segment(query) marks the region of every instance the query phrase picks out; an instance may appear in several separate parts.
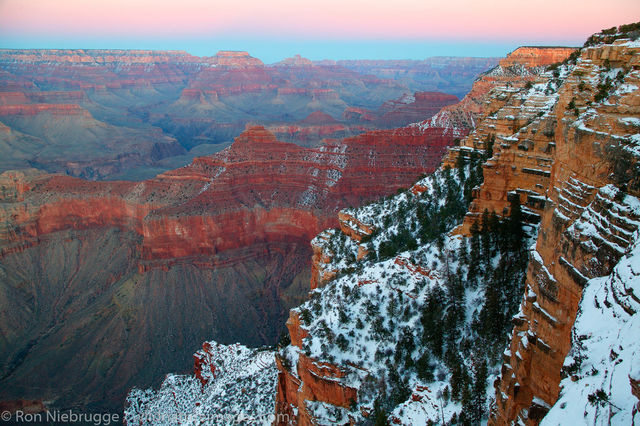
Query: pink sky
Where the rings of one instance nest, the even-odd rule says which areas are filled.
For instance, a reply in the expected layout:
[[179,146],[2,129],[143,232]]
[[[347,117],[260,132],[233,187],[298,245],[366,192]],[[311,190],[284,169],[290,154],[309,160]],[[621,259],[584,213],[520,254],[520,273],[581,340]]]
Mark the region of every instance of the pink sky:
[[263,0],[0,0],[0,46],[13,47],[22,38],[36,44],[49,38],[72,41],[76,44],[84,37],[107,39],[131,40],[133,45],[137,39],[159,37],[167,39],[221,37],[264,37],[317,40],[424,40],[509,42],[513,40],[524,43],[581,44],[587,36],[600,29],[640,20],[640,1],[636,0],[540,0],[536,1],[504,0],[440,0],[436,2],[425,0],[325,0],[319,1]]
[[173,0],[0,0],[0,27],[6,33],[44,35],[48,34],[117,36],[160,35],[190,36],[238,33],[338,38],[347,37],[370,38],[431,38],[436,37],[469,38],[494,38],[537,36],[544,35],[549,38],[584,37],[602,28],[640,20],[640,1],[634,0],[595,1],[591,0],[541,0],[536,1],[498,0],[475,1],[465,0],[442,0],[437,2],[421,0],[329,0],[317,1],[269,0]]

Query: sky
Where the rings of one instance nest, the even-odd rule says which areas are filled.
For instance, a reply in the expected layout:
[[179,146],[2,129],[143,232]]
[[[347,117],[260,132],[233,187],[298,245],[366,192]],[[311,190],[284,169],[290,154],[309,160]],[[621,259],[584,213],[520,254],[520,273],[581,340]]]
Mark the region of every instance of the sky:
[[201,56],[212,56],[219,50],[244,50],[267,63],[273,63],[297,53],[314,60],[327,59],[421,59],[431,56],[502,56],[520,45],[581,45],[589,35],[602,29],[640,20],[640,0],[484,0],[264,0],[0,0],[0,48],[68,48],[177,49]]

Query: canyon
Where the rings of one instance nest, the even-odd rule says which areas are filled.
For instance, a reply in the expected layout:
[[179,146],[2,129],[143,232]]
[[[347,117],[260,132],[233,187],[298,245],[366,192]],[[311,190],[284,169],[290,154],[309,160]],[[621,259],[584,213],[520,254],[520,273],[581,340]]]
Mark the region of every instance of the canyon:
[[[430,119],[411,125],[416,128],[427,129],[434,125],[452,129],[475,129],[456,147],[450,148],[442,166],[456,168],[460,157],[468,163],[471,153],[484,151],[488,142],[494,143],[492,157],[484,165],[484,183],[474,190],[472,203],[462,225],[453,234],[469,235],[470,224],[480,220],[480,214],[486,209],[508,217],[509,193],[531,194],[529,199],[522,197],[523,210],[527,218],[536,218],[535,194],[539,195],[548,185],[549,171],[529,174],[525,170],[537,171],[541,166],[550,168],[551,162],[548,147],[552,140],[543,129],[553,124],[527,123],[543,116],[557,99],[557,94],[533,93],[523,98],[522,92],[526,86],[543,77],[546,67],[560,59],[565,59],[575,52],[575,48],[518,48],[499,63],[497,67],[479,76],[469,94],[458,104],[446,107]],[[309,349],[308,341],[320,339],[329,348],[332,341],[323,334],[314,335],[308,320],[302,322],[299,316],[310,308],[300,307],[291,311],[287,324],[292,345],[277,355],[279,373],[276,400],[276,413],[278,417],[295,418],[298,424],[323,424],[333,410],[341,413],[339,418],[357,422],[372,415],[373,406],[361,384],[378,368],[371,364],[370,358],[379,359],[379,354],[369,354],[369,361],[347,350],[351,354],[348,363],[335,364],[331,362],[332,356]],[[387,232],[381,216],[385,217],[386,201],[381,211],[373,215],[367,208],[341,211],[339,215],[340,231],[322,233],[313,240],[312,275],[311,279],[312,299],[317,300],[317,293],[312,290],[344,285],[349,282],[343,276],[353,260],[363,262],[376,246],[367,242],[372,236]],[[421,278],[438,286],[444,274],[426,261],[410,260],[399,255],[381,267],[391,276],[400,273],[409,289]],[[358,286],[376,286],[379,292],[392,283],[371,266],[355,267]],[[440,421],[442,414],[436,405],[429,409],[420,408],[421,402],[434,398],[435,392],[433,388],[425,394],[427,383],[418,384],[413,391],[414,405],[430,414],[435,407],[435,417],[427,417],[422,420]],[[416,183],[409,191],[417,197],[435,184],[427,182]],[[515,155],[508,150],[513,146],[533,154]],[[401,420],[403,416],[394,411],[393,423],[412,424]],[[391,294],[405,291],[399,283],[390,288]],[[520,140],[528,140],[525,148],[519,148]],[[514,130],[522,132],[525,136],[513,137]],[[346,317],[358,316],[357,309]],[[540,141],[528,141],[537,134]],[[346,237],[346,241],[335,238],[341,234]],[[383,341],[375,341],[373,345],[384,345]],[[528,125],[528,133],[519,129]],[[322,295],[327,298],[335,290]],[[521,168],[525,173],[513,173]],[[409,292],[409,298],[418,296]],[[361,409],[353,411],[354,404]],[[445,410],[451,416],[451,407]],[[369,344],[363,343],[361,347],[366,348]]]
[[[636,332],[638,304],[637,234],[640,215],[638,208],[637,136],[639,93],[637,26],[629,25],[593,36],[583,49],[520,48],[482,77],[504,75],[520,61],[526,66],[561,64],[496,83],[478,103],[484,107],[472,119],[478,122],[474,130],[447,154],[442,174],[489,152],[483,167],[484,182],[473,190],[473,200],[464,219],[444,241],[445,253],[458,253],[465,240],[474,240],[485,210],[509,218],[516,202],[527,228],[539,231],[528,256],[524,296],[513,321],[509,345],[501,356],[495,381],[495,401],[489,408],[489,424],[569,424],[582,417],[595,424],[631,424],[638,419]],[[396,210],[411,214],[417,198],[439,186],[437,177],[417,182],[406,194],[367,207],[340,211],[340,231],[324,231],[313,240],[312,290],[310,301],[291,311],[287,325],[292,343],[276,352],[278,370],[276,413],[299,424],[356,423],[380,419],[379,398],[395,398],[393,375],[388,369],[399,369],[409,387],[382,417],[395,425],[446,421],[476,415],[446,396],[455,388],[442,385],[442,378],[416,380],[408,363],[395,366],[392,355],[400,350],[406,332],[398,333],[415,308],[396,318],[383,316],[379,330],[367,335],[375,305],[392,312],[397,305],[412,307],[402,299],[431,296],[422,294],[420,281],[439,286],[450,280],[448,269],[461,261],[448,258],[445,271],[429,245],[402,252],[388,260],[379,258],[383,241],[394,233],[387,218]],[[456,104],[417,126],[456,122]],[[366,300],[359,310],[354,292],[363,293]],[[364,260],[378,250],[378,263]],[[385,385],[368,385],[371,375]],[[348,325],[364,314],[368,321]],[[385,353],[389,340],[399,344]],[[474,381],[478,366],[470,365]],[[446,377],[438,363],[435,372]]]
[[[158,131],[150,149],[159,160],[183,156],[202,145],[191,136],[218,142],[239,133],[228,146],[147,180],[100,182],[76,177],[102,178],[119,174],[117,166],[66,166],[58,175],[35,169],[27,151],[23,166],[0,174],[0,304],[0,352],[3,356],[0,397],[6,406],[112,408],[124,401],[126,424],[153,424],[154,415],[192,414],[206,424],[224,423],[214,413],[266,424],[467,423],[550,425],[576,422],[630,424],[640,421],[637,329],[640,309],[640,187],[638,166],[640,117],[640,25],[631,23],[595,34],[581,48],[521,46],[478,77],[462,101],[424,86],[410,94],[393,92],[404,84],[422,85],[416,74],[401,80],[400,68],[447,69],[436,61],[309,61],[299,55],[268,67],[243,52],[221,52],[212,58],[196,58],[182,52],[11,51],[20,66],[55,60],[77,63],[108,61],[163,64],[170,70],[149,87],[182,77],[184,86],[172,92],[173,100],[141,108],[120,123],[139,117],[138,129]],[[74,93],[75,107],[60,102],[68,94],[35,94],[33,76],[5,78],[1,110],[11,120],[0,128],[9,150],[23,142],[43,147],[43,141],[19,130],[19,117],[56,116],[92,120],[100,110],[87,107],[88,92]],[[239,119],[229,111],[251,97],[265,100]],[[290,82],[333,81],[333,86],[282,83],[274,73]],[[358,91],[359,105],[347,93],[362,84],[374,90]],[[271,114],[260,126],[248,121]],[[102,117],[115,118],[113,110],[102,109]],[[194,375],[185,374],[192,358]]]
[[[0,170],[33,168],[95,180],[142,180],[188,164],[195,158],[217,152],[229,145],[250,123],[268,126],[279,138],[305,146],[316,146],[324,138],[343,138],[378,129],[401,127],[436,113],[442,106],[457,102],[457,97],[430,93],[399,81],[360,73],[336,64],[317,64],[298,56],[268,66],[246,52],[222,51],[213,56],[199,57],[180,51],[120,50],[0,50]],[[456,88],[455,93],[468,91],[475,75],[497,59],[490,58],[442,61],[446,66],[437,76],[414,70],[414,74],[425,80],[452,81],[445,89]],[[415,64],[406,62],[400,69],[412,69]],[[318,114],[324,114],[324,119],[318,121]]]
[[463,99],[469,89],[461,89],[460,83],[470,78],[475,79],[478,74],[482,73],[496,65],[497,58],[475,59],[460,57],[433,57],[422,60],[349,60],[327,61],[315,61],[319,65],[337,65],[364,74],[370,74],[379,78],[396,80],[405,84],[413,91],[435,91],[449,93]]
[[30,399],[52,401],[57,408],[78,404],[95,410],[121,406],[127,390],[136,385],[157,383],[163,373],[184,368],[193,349],[212,336],[221,343],[243,342],[253,346],[273,343],[278,337],[288,309],[302,301],[309,281],[310,239],[322,229],[336,225],[335,213],[342,207],[356,205],[411,184],[419,174],[433,172],[455,135],[445,129],[422,130],[411,127],[374,131],[308,148],[280,141],[263,126],[249,126],[231,145],[215,155],[196,158],[191,164],[142,182],[114,181],[97,182],[30,169],[0,173],[1,269],[3,302],[0,350],[2,354],[2,400]]
[[[397,194],[369,204],[337,211],[338,228],[324,230],[312,240],[310,299],[291,311],[287,320],[288,338],[274,351],[278,375],[267,383],[276,387],[274,424],[356,424],[384,420],[395,425],[456,421],[539,424],[549,410],[548,424],[563,424],[576,418],[574,397],[588,405],[583,416],[626,423],[637,414],[637,385],[633,338],[622,344],[613,340],[601,349],[603,339],[584,327],[578,343],[570,336],[580,300],[579,288],[588,287],[590,277],[606,283],[594,298],[599,311],[584,305],[589,315],[614,315],[605,332],[615,336],[617,325],[631,337],[635,323],[637,275],[636,261],[631,255],[638,224],[637,194],[630,189],[636,181],[634,129],[637,118],[637,44],[621,36],[621,41],[581,48],[519,48],[476,80],[473,90],[458,104],[445,107],[432,118],[409,126],[414,129],[446,128],[461,141],[448,150],[438,171]],[[516,205],[525,236],[519,253],[508,248],[488,263],[480,281],[472,277],[473,247],[479,243],[479,223],[485,236],[490,211],[503,228],[510,228]],[[483,318],[492,281],[508,257],[521,259],[500,283],[508,309]],[[178,396],[185,390],[167,380],[159,392],[151,391],[146,409],[134,392],[128,397],[128,407],[137,407],[132,422],[144,415],[151,406],[164,411],[172,408],[159,404],[167,386]],[[462,321],[448,316],[437,319],[438,304],[454,310],[450,292],[462,284],[464,317],[472,319],[449,332],[447,323]],[[481,321],[497,322],[502,314],[504,323],[496,341],[486,341]],[[578,193],[588,197],[581,210],[571,214],[576,222],[563,225],[554,217],[576,210]],[[591,402],[602,379],[592,379],[596,367],[613,385],[599,389],[602,409]],[[452,222],[446,214],[469,189],[469,203]],[[575,155],[569,145],[593,138],[592,148]],[[597,96],[608,76],[617,80],[610,86],[608,102]],[[440,219],[444,233],[430,241],[429,225]],[[585,168],[597,173],[602,181],[585,183]],[[462,366],[466,382],[455,382],[457,364]],[[494,398],[469,393],[470,382],[485,395],[495,392]],[[465,184],[479,172],[482,176],[479,186]],[[513,329],[507,351],[500,339]],[[438,355],[437,336],[448,342]],[[488,377],[481,375],[480,361],[489,367]],[[578,325],[594,326],[585,314]],[[569,348],[577,352],[565,360]],[[567,182],[553,184],[561,175]],[[612,367],[609,356],[619,357]],[[198,354],[196,373],[202,369]],[[562,404],[552,406],[560,396]]]

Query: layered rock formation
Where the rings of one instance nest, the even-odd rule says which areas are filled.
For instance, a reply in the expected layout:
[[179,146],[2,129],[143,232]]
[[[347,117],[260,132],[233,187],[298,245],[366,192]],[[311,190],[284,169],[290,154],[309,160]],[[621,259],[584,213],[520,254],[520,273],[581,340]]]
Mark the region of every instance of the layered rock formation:
[[440,91],[452,94],[460,98],[465,96],[477,75],[495,66],[500,58],[472,58],[450,57],[433,57],[422,60],[354,60],[326,61],[319,61],[315,64],[334,64],[364,74],[371,74],[383,79],[392,79],[403,82],[412,91]]
[[275,124],[268,126],[268,130],[274,134],[280,140],[295,143],[304,146],[312,146],[316,145],[323,139],[341,139],[359,134],[368,130],[371,128],[371,124],[350,124],[349,121],[353,122],[357,120],[351,120],[339,121],[327,114],[321,111],[315,111],[303,119],[295,123],[287,124]]
[[[275,341],[288,308],[298,303],[309,281],[309,240],[322,229],[336,224],[335,211],[390,192],[415,180],[419,174],[433,171],[454,135],[442,129],[405,128],[372,132],[341,140],[334,140],[312,149],[279,141],[262,126],[249,127],[230,147],[213,156],[198,158],[190,165],[142,182],[93,182],[62,175],[51,175],[36,171],[6,172],[1,175],[0,229],[3,287],[2,332],[5,338],[0,344],[4,367],[0,373],[4,399],[30,398],[55,401],[56,406],[99,404],[107,407],[121,404],[125,391],[134,385],[148,385],[163,372],[178,370],[196,345],[212,335],[224,344],[239,340],[256,345]],[[51,388],[44,388],[36,371],[46,371]],[[59,392],[72,382],[82,395],[73,391]],[[159,347],[174,348],[169,355]]]
[[[418,92],[412,95],[404,95],[397,99],[387,101],[375,111],[362,108],[348,108],[343,111],[340,121],[321,111],[314,111],[303,119],[294,124],[277,124],[269,126],[269,130],[274,132],[280,139],[304,145],[314,145],[323,138],[343,138],[354,135],[373,128],[393,128],[402,127],[415,122],[430,118],[444,107],[455,103],[459,100],[455,96],[437,92]],[[298,95],[305,91],[296,91]],[[330,91],[326,96],[332,96]],[[314,96],[318,96],[317,92]]]
[[565,360],[570,348],[578,343],[571,334],[584,287],[590,278],[609,275],[624,253],[628,250],[640,217],[637,209],[624,205],[633,198],[615,197],[620,189],[638,197],[636,158],[636,122],[640,116],[637,67],[640,50],[637,44],[624,40],[609,44],[583,48],[575,65],[562,70],[567,76],[559,91],[559,96],[555,111],[555,152],[538,241],[530,262],[527,277],[527,291],[515,323],[511,344],[505,355],[501,381],[496,383],[496,410],[492,418],[494,425],[520,421],[530,424],[537,424],[558,398]]
[[577,49],[573,47],[564,47],[560,46],[556,47],[526,46],[522,46],[508,54],[506,58],[500,60],[499,66],[503,68],[518,67],[524,66],[529,68],[546,66],[564,61],[568,57]]
[[[397,127],[432,116],[440,105],[438,100],[406,107],[405,113],[392,112],[386,121],[369,121],[365,115],[343,114],[354,107],[373,112],[386,102],[417,90],[402,81],[362,74],[334,63],[320,65],[298,55],[268,67],[245,52],[222,51],[213,56],[197,57],[181,51],[113,50],[4,50],[0,51],[0,105],[16,105],[55,104],[87,110],[95,122],[91,126],[105,127],[114,126],[130,143],[113,145],[101,136],[84,151],[90,155],[95,148],[97,160],[87,163],[78,149],[65,153],[65,157],[80,164],[69,168],[57,161],[47,162],[37,157],[39,149],[32,139],[22,151],[24,161],[5,161],[2,170],[20,167],[43,167],[46,171],[64,172],[87,178],[141,180],[189,163],[195,157],[216,152],[227,146],[250,122],[266,125],[287,140],[307,146],[316,145],[325,137],[342,138],[379,128]],[[438,73],[417,67],[411,71],[413,77],[425,82],[455,79],[457,91],[467,91],[474,76],[495,62],[450,59],[437,63]],[[38,144],[53,144],[42,136],[44,127],[56,127],[55,123],[42,117],[15,127],[0,116],[0,121],[14,130],[34,137]],[[183,149],[161,150],[166,154],[144,159],[136,157],[136,148],[148,155],[146,146],[136,147],[139,139],[143,146],[147,138],[160,139],[174,138]],[[315,111],[321,111],[341,121],[330,129],[298,123]],[[400,78],[401,70],[413,67],[412,63],[398,62],[389,77]],[[66,131],[72,145],[85,144],[80,135]],[[14,150],[5,149],[0,157],[14,159]],[[56,149],[64,150],[67,146],[56,142]],[[13,147],[23,144],[23,140],[10,142]],[[100,149],[112,152],[110,156],[104,156]]]
[[[323,415],[335,409],[340,412],[342,421],[353,421],[372,416],[363,397],[362,378],[373,371],[358,369],[373,362],[358,358],[347,363],[333,364],[322,359],[309,358],[309,342],[319,337],[322,341],[328,337],[310,335],[309,324],[303,326],[300,316],[304,308],[291,311],[287,324],[292,344],[278,360],[279,376],[275,413],[295,418],[301,424],[314,424],[329,419]],[[507,116],[518,111],[524,103],[527,116],[520,119],[524,124],[529,117],[539,118],[539,112],[547,113],[549,105],[556,99],[545,94],[526,100],[517,94],[526,81],[541,73],[548,59],[542,57],[538,63],[529,61],[506,73],[500,66],[479,78],[468,96],[458,104],[444,107],[433,119],[410,126],[416,129],[447,128],[454,137],[465,137],[467,131],[479,121],[478,128],[462,142],[462,147],[454,148],[447,159],[455,167],[457,156],[485,145],[472,142],[489,134],[512,135],[516,130],[509,120],[516,121]],[[365,208],[356,215],[350,211],[342,211],[338,214],[340,231],[328,230],[318,235],[312,242],[311,289],[321,288],[336,280],[349,282],[349,278],[338,279],[355,268],[358,278],[357,287],[382,285],[386,292],[384,274],[380,277],[377,269],[352,266],[354,261],[365,261],[369,253],[378,243],[371,245],[367,242],[375,235],[385,232],[376,216],[388,214],[386,205],[371,208],[381,210],[377,214]],[[390,261],[389,269],[411,278],[406,283],[395,281],[391,293],[400,292],[410,299],[416,297],[415,293],[404,292],[403,285],[410,287],[413,280],[422,280],[439,285],[443,272],[424,261],[418,262],[401,256]],[[424,192],[432,192],[435,184],[428,182],[412,186],[410,193],[417,197]],[[504,146],[496,148],[505,164],[518,155],[507,153],[507,142],[500,141]],[[423,388],[415,388],[416,401],[429,400],[434,396]],[[513,190],[514,179],[508,177],[502,188],[498,183],[490,183],[506,193]],[[509,124],[503,128],[495,124],[498,116]],[[531,136],[537,133],[538,126],[530,126]],[[353,413],[352,406],[358,406],[364,411]],[[565,58],[573,50],[561,49]],[[491,116],[492,120],[481,120],[485,116]],[[452,407],[446,407],[450,417]],[[354,375],[363,375],[356,381]],[[430,420],[441,420],[439,416]],[[490,194],[492,189],[484,189]],[[340,233],[347,238],[339,238]]]
[[241,68],[262,67],[264,64],[258,59],[251,56],[248,52],[242,51],[219,51],[216,55],[211,58],[211,63],[217,66],[233,68]]
[[[463,141],[462,145],[468,148],[479,148],[484,149],[484,141],[500,129],[492,127],[496,123],[486,122],[484,118],[493,117],[498,110],[509,102],[516,102],[515,99],[510,100],[513,94],[518,92],[518,89],[530,84],[541,74],[550,63],[550,59],[558,57],[565,60],[575,49],[562,47],[539,47],[541,48],[519,48],[512,52],[499,62],[497,66],[477,77],[470,92],[458,103],[445,108],[430,119],[415,125],[426,128],[430,126],[476,130],[470,137]],[[454,149],[450,152],[445,164],[454,166],[459,150]],[[504,127],[505,135],[513,134],[517,128],[515,123],[509,123]],[[534,53],[538,54],[540,59],[534,59],[530,56]],[[529,54],[524,55],[519,53],[523,49]],[[518,58],[524,58],[522,63],[518,62]],[[515,114],[522,114],[518,110],[514,110]],[[512,114],[505,114],[510,120]],[[537,105],[537,113],[542,105]],[[487,128],[478,127],[483,125]],[[489,92],[495,89],[494,93]]]
[[[490,424],[538,424],[560,396],[562,404],[553,407],[548,425],[574,421],[582,412],[568,406],[577,400],[586,417],[594,422],[627,422],[637,418],[637,363],[634,359],[635,343],[590,335],[588,312],[603,318],[602,333],[629,335],[637,319],[637,236],[640,219],[638,183],[639,69],[640,46],[629,38],[638,36],[620,29],[606,45],[596,40],[578,52],[572,48],[520,48],[477,81],[477,92],[415,127],[435,126],[465,128],[458,123],[471,123],[477,129],[451,150],[443,165],[459,168],[488,150],[493,154],[484,166],[484,184],[474,190],[474,201],[458,233],[465,235],[485,210],[507,217],[513,200],[521,202],[524,221],[539,226],[539,235],[526,271],[526,288],[519,313],[513,319],[514,327],[508,349],[504,353],[500,376],[495,382],[496,397],[489,420]],[[362,380],[370,371],[357,373],[364,366],[375,368],[361,343],[362,326],[345,326],[355,319],[340,317],[338,304],[355,298],[349,295],[358,289],[382,307],[384,302],[366,290],[368,285],[397,296],[412,287],[408,276],[422,276],[429,283],[442,278],[442,270],[422,259],[422,263],[398,257],[391,264],[353,263],[367,257],[367,250],[381,251],[379,235],[398,229],[389,221],[384,229],[375,214],[389,215],[386,201],[368,208],[340,212],[340,232],[330,230],[319,234],[313,242],[312,288],[318,288],[310,302],[291,312],[287,323],[292,345],[278,356],[279,379],[276,412],[296,417],[301,424],[317,424],[326,421],[354,422],[372,415]],[[438,392],[420,387],[413,388],[407,401],[397,406],[388,420],[398,424],[450,420],[453,402],[447,403],[450,387],[444,391],[439,379],[432,379]],[[583,316],[571,335],[585,286],[594,286],[582,308]],[[435,183],[413,186],[411,194],[434,191]],[[398,336],[384,338],[384,326],[375,344],[384,346],[389,339],[401,343]],[[410,197],[398,197],[390,202],[402,206]],[[411,275],[403,276],[394,268],[406,268]],[[397,208],[407,214],[412,204]],[[446,277],[451,270],[448,262],[456,261],[447,257]],[[420,259],[420,254],[410,251],[407,256]],[[376,312],[366,307],[355,312]],[[385,360],[382,348],[375,355]],[[564,377],[566,393],[559,387]],[[565,64],[545,67],[560,60]],[[331,286],[331,291],[322,291],[322,286]]]

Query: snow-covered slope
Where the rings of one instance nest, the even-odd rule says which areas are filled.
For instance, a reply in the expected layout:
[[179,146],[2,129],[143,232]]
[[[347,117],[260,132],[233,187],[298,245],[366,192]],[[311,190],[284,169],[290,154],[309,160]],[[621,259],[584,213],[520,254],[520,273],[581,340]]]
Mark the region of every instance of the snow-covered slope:
[[[640,378],[640,236],[636,230],[632,247],[616,266],[610,275],[589,280],[583,294],[573,332],[574,345],[565,360],[564,371],[566,377],[562,380],[560,397],[541,424],[550,426],[570,424],[577,419],[583,419],[585,424],[600,425],[623,425],[640,424],[639,404],[638,395],[632,395],[632,380],[638,385]],[[621,208],[640,210],[639,200],[627,195],[621,202]],[[589,229],[585,226],[585,235],[589,235]]]
[[[280,385],[282,396],[296,388],[310,397],[301,402],[284,400],[279,412],[297,415],[297,421],[321,424],[352,421],[359,423],[374,419],[387,419],[395,424],[411,425],[444,420],[479,421],[487,417],[492,382],[496,376],[503,346],[508,336],[511,316],[515,313],[523,279],[528,247],[535,237],[535,228],[523,227],[516,213],[504,220],[486,213],[471,237],[449,234],[460,222],[467,210],[471,189],[479,183],[479,167],[485,158],[479,151],[470,163],[455,170],[443,169],[417,182],[411,189],[370,205],[341,211],[342,228],[351,235],[365,235],[357,242],[338,230],[327,230],[314,240],[314,249],[324,253],[322,265],[316,266],[331,280],[318,280],[320,287],[311,293],[310,300],[292,311],[288,325],[292,336],[292,344],[278,352],[282,367]],[[325,377],[308,379],[308,365],[326,366]]]
[[239,344],[231,345],[223,345],[212,341],[204,344],[204,349],[195,354],[198,375],[168,375],[158,390],[148,389],[144,390],[135,388],[128,394],[124,417],[127,425],[203,425],[256,424],[270,425],[275,419],[274,415],[276,370],[274,352],[270,350],[251,349]]

